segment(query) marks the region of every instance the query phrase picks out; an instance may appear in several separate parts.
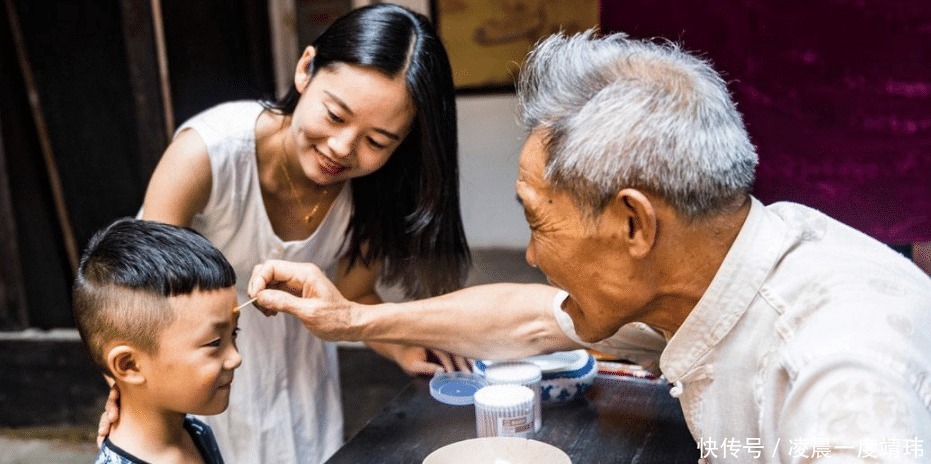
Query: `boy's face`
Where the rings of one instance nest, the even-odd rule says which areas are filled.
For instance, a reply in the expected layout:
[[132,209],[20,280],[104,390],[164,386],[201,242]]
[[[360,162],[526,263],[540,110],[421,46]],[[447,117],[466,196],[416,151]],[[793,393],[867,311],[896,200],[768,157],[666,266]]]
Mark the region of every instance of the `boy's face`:
[[169,302],[177,315],[176,320],[163,330],[159,338],[157,353],[146,356],[146,382],[152,401],[165,411],[206,415],[218,414],[228,407],[233,371],[241,365],[242,360],[235,343],[238,315],[231,310],[236,304],[236,292],[231,287],[212,291],[196,291],[188,295],[170,297]]

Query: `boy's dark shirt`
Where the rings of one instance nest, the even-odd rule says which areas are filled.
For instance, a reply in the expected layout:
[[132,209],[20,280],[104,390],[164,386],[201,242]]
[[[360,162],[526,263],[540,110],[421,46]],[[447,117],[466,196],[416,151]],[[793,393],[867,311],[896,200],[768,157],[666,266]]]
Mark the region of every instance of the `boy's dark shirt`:
[[[208,425],[192,416],[187,416],[183,425],[190,435],[206,464],[223,464],[223,460],[211,429]],[[136,457],[115,445],[106,437],[102,445],[95,464],[148,464],[147,462]]]

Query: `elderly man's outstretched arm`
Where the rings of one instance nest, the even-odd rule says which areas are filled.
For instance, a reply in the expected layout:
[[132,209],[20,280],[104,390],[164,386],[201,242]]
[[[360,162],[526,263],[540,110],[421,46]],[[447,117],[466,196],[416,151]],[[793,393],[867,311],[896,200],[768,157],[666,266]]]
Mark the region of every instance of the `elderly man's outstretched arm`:
[[578,344],[565,335],[555,320],[551,305],[559,289],[544,285],[499,283],[471,287],[429,299],[400,303],[384,303],[376,305],[357,304],[344,298],[319,268],[312,264],[270,260],[256,267],[249,283],[249,295],[256,298],[255,305],[268,316],[282,311],[298,318],[310,330],[320,337],[327,340],[395,342],[427,346],[473,358],[512,359],[548,352],[580,348]]

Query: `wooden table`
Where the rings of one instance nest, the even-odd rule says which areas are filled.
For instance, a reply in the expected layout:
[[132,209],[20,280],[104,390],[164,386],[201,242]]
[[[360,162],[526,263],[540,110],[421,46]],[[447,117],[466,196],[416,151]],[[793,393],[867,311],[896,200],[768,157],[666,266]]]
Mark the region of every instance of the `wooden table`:
[[[685,424],[678,401],[670,396],[668,385],[635,380],[618,380],[599,377],[585,398],[562,404],[544,404],[542,429],[531,438],[559,447],[570,456],[574,464],[595,463],[624,463],[635,462],[649,464],[695,463],[698,459],[698,449]],[[419,463],[434,450],[451,443],[476,437],[474,406],[450,406],[436,401],[429,393],[428,379],[416,378],[359,432],[330,459],[326,464],[365,464]]]

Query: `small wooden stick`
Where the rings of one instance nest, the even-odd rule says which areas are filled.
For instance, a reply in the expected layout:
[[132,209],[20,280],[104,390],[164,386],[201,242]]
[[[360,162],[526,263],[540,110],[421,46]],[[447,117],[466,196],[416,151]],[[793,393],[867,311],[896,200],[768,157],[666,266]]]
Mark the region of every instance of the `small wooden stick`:
[[251,299],[240,305],[233,308],[232,311],[234,313],[239,313],[242,308],[256,301],[258,297],[255,297]]

